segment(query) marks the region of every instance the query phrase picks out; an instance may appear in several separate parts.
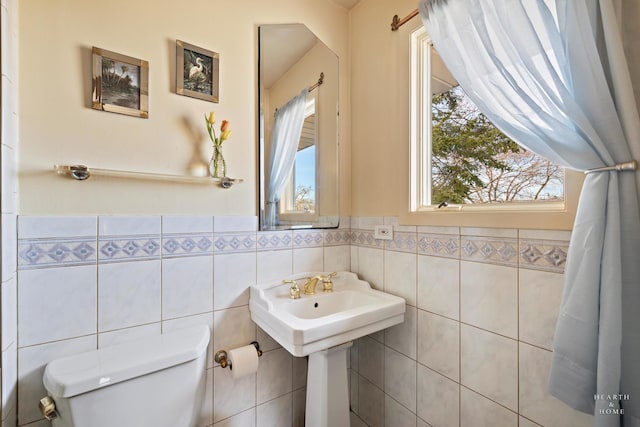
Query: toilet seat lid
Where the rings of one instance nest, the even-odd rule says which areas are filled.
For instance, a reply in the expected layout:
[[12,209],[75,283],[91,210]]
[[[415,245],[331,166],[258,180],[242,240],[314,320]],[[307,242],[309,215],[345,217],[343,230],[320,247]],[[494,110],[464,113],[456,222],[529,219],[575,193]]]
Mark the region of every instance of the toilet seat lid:
[[70,397],[114,384],[196,359],[206,352],[211,333],[207,325],[196,326],[128,343],[121,344],[53,360],[46,367],[43,380],[46,389],[54,397]]

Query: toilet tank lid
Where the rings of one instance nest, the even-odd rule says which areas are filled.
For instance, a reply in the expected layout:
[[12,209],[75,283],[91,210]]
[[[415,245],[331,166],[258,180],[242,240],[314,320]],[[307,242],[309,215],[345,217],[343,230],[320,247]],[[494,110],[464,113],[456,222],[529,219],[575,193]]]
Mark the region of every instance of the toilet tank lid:
[[70,397],[180,364],[199,358],[206,351],[210,336],[210,329],[206,324],[148,338],[65,357],[51,361],[46,367],[43,379],[46,390],[54,397]]

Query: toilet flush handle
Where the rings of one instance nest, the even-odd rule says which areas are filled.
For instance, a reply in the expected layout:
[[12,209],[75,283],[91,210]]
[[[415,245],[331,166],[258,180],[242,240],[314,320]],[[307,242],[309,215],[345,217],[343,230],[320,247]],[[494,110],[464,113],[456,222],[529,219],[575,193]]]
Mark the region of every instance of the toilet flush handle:
[[40,411],[45,418],[50,421],[57,418],[56,408],[55,407],[55,403],[50,396],[46,396],[39,401],[39,407]]

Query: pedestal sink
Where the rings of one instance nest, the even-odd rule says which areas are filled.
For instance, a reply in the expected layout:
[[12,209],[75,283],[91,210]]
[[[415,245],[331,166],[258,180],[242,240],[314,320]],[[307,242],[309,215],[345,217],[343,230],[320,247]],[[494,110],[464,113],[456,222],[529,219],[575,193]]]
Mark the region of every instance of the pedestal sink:
[[[339,272],[333,279],[333,292],[325,293],[319,285],[315,295],[303,295],[298,299],[290,299],[290,285],[280,282],[250,287],[250,305],[251,319],[295,357],[309,356],[307,384],[306,427],[349,427],[349,412],[347,370],[347,351],[353,340],[403,322],[406,302],[402,298],[373,289],[368,283],[359,279],[356,274],[349,272]],[[310,272],[283,278],[297,280],[302,287],[304,278],[328,274],[320,272]]]

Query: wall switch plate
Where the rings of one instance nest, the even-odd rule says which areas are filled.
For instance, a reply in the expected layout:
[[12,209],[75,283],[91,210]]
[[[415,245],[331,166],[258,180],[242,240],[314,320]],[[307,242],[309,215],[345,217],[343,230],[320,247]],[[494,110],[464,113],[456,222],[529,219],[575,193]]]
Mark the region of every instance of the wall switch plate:
[[376,225],[374,228],[374,237],[375,239],[384,240],[393,240],[393,226],[391,225]]

